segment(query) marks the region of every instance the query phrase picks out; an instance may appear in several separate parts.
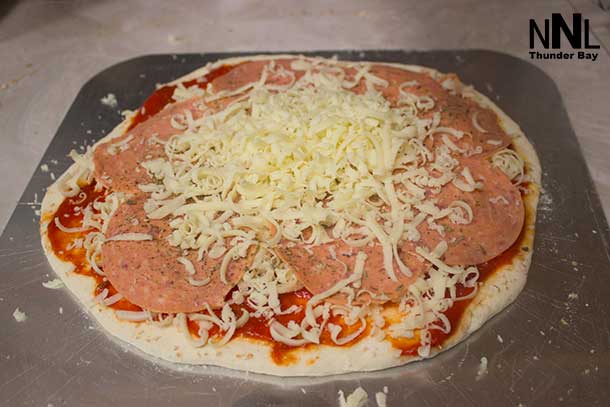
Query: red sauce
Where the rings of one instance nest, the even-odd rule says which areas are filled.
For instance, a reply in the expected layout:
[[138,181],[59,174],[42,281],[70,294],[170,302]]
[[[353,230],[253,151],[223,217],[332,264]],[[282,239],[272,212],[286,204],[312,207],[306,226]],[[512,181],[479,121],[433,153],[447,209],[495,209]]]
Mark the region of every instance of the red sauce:
[[[147,98],[134,117],[127,131],[131,130],[139,124],[147,120],[158,113],[167,105],[176,101],[172,98],[176,85],[167,85],[158,89]],[[181,83],[187,88],[196,85],[200,88],[205,89],[210,82],[219,77],[229,72],[241,64],[234,65],[224,65],[216,69],[201,77]]]
[[[287,365],[296,362],[297,358],[294,354],[296,350],[315,346],[311,344],[296,347],[287,345],[276,341],[272,338],[268,324],[268,321],[264,318],[251,315],[248,321],[241,327],[236,330],[234,337],[244,337],[261,341],[271,346],[271,356],[275,363],[279,365]],[[305,316],[305,306],[312,295],[308,290],[304,288],[294,292],[279,295],[282,310],[294,305],[301,305],[301,310],[292,314],[275,316],[275,320],[286,326],[290,321],[294,321],[299,325]],[[347,326],[341,317],[331,317],[329,322],[343,327],[340,337],[346,336],[351,334],[361,327],[359,324]],[[332,340],[329,332],[326,330],[320,335],[320,343],[325,345],[334,346],[338,346]],[[189,321],[188,325],[190,334],[198,338],[198,331],[199,327],[197,323],[193,321]],[[233,310],[238,318],[241,314],[241,309],[246,308],[251,314],[255,311],[248,306],[243,304],[238,306],[232,306]],[[365,337],[369,330],[367,327],[363,333],[353,340],[342,346],[350,346],[356,343]],[[219,338],[224,334],[215,326],[209,331],[210,337]],[[219,317],[221,312],[217,309],[216,313]]]
[[[56,217],[64,227],[77,228],[82,226],[83,215],[82,210],[95,201],[103,201],[107,191],[103,189],[95,190],[96,183],[81,187],[81,194],[75,197],[65,199],[61,204],[49,222],[47,230],[49,239],[54,253],[61,260],[72,263],[75,266],[73,272],[94,278],[96,282],[96,286],[94,290],[94,295],[101,293],[104,289],[108,289],[107,297],[114,295],[117,291],[108,280],[96,273],[91,267],[86,258],[86,250],[82,247],[79,248],[71,247],[76,239],[84,239],[89,231],[70,233],[65,232],[58,228],[55,223]],[[123,298],[109,307],[119,310],[136,311],[142,311],[140,307]],[[79,198],[83,195],[84,193],[84,199]]]
[[77,228],[82,226],[83,215],[82,210],[95,200],[103,200],[105,196],[105,190],[95,191],[95,183],[92,184],[81,187],[81,193],[85,196],[83,201],[79,196],[71,198],[67,198],[62,202],[50,221],[47,229],[50,242],[56,256],[62,260],[73,263],[75,267],[74,272],[80,274],[91,276],[93,277],[98,276],[91,268],[86,259],[86,253],[84,248],[68,248],[77,239],[84,239],[86,235],[89,231],[74,233],[68,233],[63,231],[56,226],[55,219],[57,218],[61,224],[66,227]]
[[[419,347],[419,338],[416,337],[412,339],[394,338],[389,338],[393,347],[401,349],[401,355],[416,355]],[[471,299],[464,300],[455,302],[445,313],[446,316],[451,324],[452,328],[458,324],[465,310],[470,303]],[[445,340],[449,338],[453,333],[453,329],[449,333],[445,333],[439,330],[431,330],[431,346],[435,347],[443,344]],[[456,291],[456,297],[460,297],[465,296],[472,292],[473,288],[468,288],[458,284]]]

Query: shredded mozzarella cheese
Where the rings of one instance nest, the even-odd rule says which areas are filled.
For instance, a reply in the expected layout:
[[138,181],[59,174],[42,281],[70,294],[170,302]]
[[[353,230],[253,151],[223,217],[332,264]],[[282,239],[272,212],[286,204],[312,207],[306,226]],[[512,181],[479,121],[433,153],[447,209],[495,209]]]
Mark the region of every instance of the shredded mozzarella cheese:
[[114,241],[148,241],[153,240],[153,238],[150,234],[140,233],[122,233],[124,234],[119,234],[106,239],[105,241],[107,242]]
[[13,318],[18,322],[22,322],[26,321],[28,317],[25,312],[22,311],[18,308],[16,308],[13,313]]
[[504,172],[514,184],[519,185],[525,180],[525,164],[523,160],[514,150],[508,149],[502,149],[494,154],[492,158],[492,164]]
[[342,390],[339,390],[338,394],[339,398],[339,403],[340,407],[363,407],[367,403],[368,399],[368,394],[362,387],[358,387],[350,394],[346,398]]
[[42,286],[49,289],[57,289],[65,287],[63,281],[57,278],[54,279],[46,282],[42,282]]

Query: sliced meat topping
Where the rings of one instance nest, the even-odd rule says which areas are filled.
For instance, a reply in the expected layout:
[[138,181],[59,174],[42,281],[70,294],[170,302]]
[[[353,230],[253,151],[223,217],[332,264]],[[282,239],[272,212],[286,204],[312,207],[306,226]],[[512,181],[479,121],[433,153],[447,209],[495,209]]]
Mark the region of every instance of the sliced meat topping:
[[[159,141],[163,142],[181,131],[172,126],[171,120],[174,115],[184,115],[185,111],[189,111],[195,120],[206,114],[221,111],[238,98],[234,96],[204,102],[203,98],[196,98],[168,105],[160,112],[145,122],[140,124],[124,135],[111,140],[98,146],[94,152],[95,177],[99,183],[118,192],[139,193],[138,184],[145,184],[151,181],[147,173],[140,165],[143,162],[164,156],[164,146]],[[215,79],[210,83],[216,93],[226,91],[231,92],[260,78],[264,68],[270,63],[266,60],[243,63],[227,73]],[[268,69],[266,83],[281,86],[289,84],[301,75],[290,71],[290,60],[276,60],[274,69]]]
[[509,248],[518,237],[523,227],[525,212],[520,192],[502,171],[494,167],[485,160],[474,159],[462,160],[462,166],[468,168],[474,179],[479,183],[481,188],[471,192],[466,192],[458,188],[452,183],[445,185],[439,194],[434,196],[438,201],[438,206],[443,209],[457,201],[461,201],[467,204],[472,210],[472,221],[467,224],[455,224],[447,218],[440,219],[436,222],[444,227],[443,236],[436,230],[432,230],[425,221],[420,227],[421,241],[429,248],[434,248],[442,239],[449,245],[444,257],[445,262],[450,265],[474,265],[483,263],[497,256]]
[[[285,242],[275,249],[278,256],[293,269],[299,279],[307,289],[315,295],[326,291],[351,274],[354,268],[356,259],[356,253],[363,251],[367,256],[360,288],[354,294],[353,303],[358,304],[372,302],[383,303],[389,301],[397,301],[407,292],[410,285],[425,272],[427,265],[420,257],[415,254],[415,245],[403,245],[398,253],[402,261],[411,271],[411,276],[407,276],[399,272],[395,263],[397,281],[392,281],[385,270],[382,249],[379,244],[355,248],[350,246],[342,240],[335,240],[328,243],[308,248],[302,245],[296,245]],[[342,304],[347,302],[348,294],[338,293],[328,299],[329,301]]]
[[162,143],[180,132],[171,125],[171,118],[175,115],[184,115],[185,111],[190,111],[194,119],[202,117],[206,111],[212,112],[224,109],[233,99],[227,98],[205,104],[205,112],[201,107],[204,102],[200,99],[194,99],[170,105],[160,113],[143,123],[142,123],[126,134],[102,144],[95,149],[93,158],[95,169],[95,176],[99,183],[117,192],[139,193],[138,184],[144,184],[152,182],[145,169],[140,166],[142,162],[165,156],[164,147]]
[[[491,109],[483,108],[473,101],[467,98],[449,93],[439,82],[427,74],[408,71],[399,68],[380,65],[374,65],[371,69],[371,73],[388,82],[388,86],[379,89],[385,97],[395,105],[399,104],[401,100],[401,93],[407,93],[431,99],[430,108],[420,117],[429,119],[436,113],[440,113],[440,119],[439,127],[451,128],[466,133],[460,140],[451,135],[451,140],[458,146],[465,150],[472,150],[477,147],[481,147],[481,153],[493,152],[506,147],[511,144],[511,139],[500,127],[497,116]],[[454,75],[444,75],[450,80],[459,81]]]
[[480,147],[482,154],[493,152],[511,145],[511,138],[503,131],[498,122],[496,114],[489,109],[482,108],[473,101],[457,95],[448,95],[439,108],[441,115],[440,127],[451,128],[463,132],[464,136],[459,140],[454,137],[452,139],[456,144],[466,150],[472,150],[475,148]]
[[381,65],[373,65],[370,70],[372,74],[388,82],[388,87],[378,87],[383,96],[387,99],[394,105],[398,105],[401,98],[401,87],[403,92],[419,96],[426,96],[432,98],[436,104],[440,101],[444,100],[446,96],[446,90],[435,80],[427,74],[409,71],[396,67]]
[[[226,273],[227,285],[221,281],[220,270],[223,257],[214,259],[204,255],[202,261],[198,261],[196,252],[189,252],[185,257],[194,265],[195,273],[191,276],[178,260],[184,253],[178,248],[171,246],[166,239],[171,230],[166,220],[147,220],[143,207],[145,196],[140,195],[123,203],[111,218],[106,234],[107,238],[127,233],[143,233],[152,236],[151,241],[107,241],[102,248],[102,263],[105,274],[114,287],[131,302],[151,311],[172,313],[177,312],[194,312],[202,310],[206,303],[213,308],[222,307],[226,295],[241,278],[254,257],[253,249],[247,257],[229,261]],[[196,281],[210,280],[207,284],[199,286],[189,283],[189,277]]]
[[216,93],[223,91],[231,92],[239,89],[244,86],[257,81],[261,79],[264,69],[265,71],[266,79],[265,83],[280,86],[291,84],[292,81],[298,79],[302,73],[292,71],[290,66],[293,59],[277,59],[273,61],[273,68],[270,68],[270,60],[261,60],[246,62],[239,65],[226,74],[214,79],[211,83],[213,92]]

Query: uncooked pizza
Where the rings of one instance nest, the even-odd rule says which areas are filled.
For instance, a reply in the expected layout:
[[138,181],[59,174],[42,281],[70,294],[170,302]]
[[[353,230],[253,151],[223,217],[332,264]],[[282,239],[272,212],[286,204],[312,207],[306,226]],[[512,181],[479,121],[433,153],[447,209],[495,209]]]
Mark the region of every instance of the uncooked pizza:
[[137,111],[126,112],[124,122],[83,154],[71,153],[74,163],[48,190],[42,207],[41,239],[52,268],[106,331],[154,357],[181,364],[207,364],[276,375],[323,375],[381,369],[431,357],[459,343],[514,300],[524,286],[532,254],[536,208],[540,186],[540,167],[535,151],[518,126],[492,102],[452,74],[444,74],[429,68],[388,63],[351,62],[291,55],[226,58],[157,89]]

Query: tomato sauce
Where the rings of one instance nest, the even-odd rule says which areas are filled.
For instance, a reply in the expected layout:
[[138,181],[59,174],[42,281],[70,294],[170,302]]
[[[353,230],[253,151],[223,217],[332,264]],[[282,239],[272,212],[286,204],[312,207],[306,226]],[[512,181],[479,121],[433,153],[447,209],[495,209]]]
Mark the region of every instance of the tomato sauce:
[[[279,365],[287,365],[297,361],[295,354],[296,350],[310,347],[315,345],[310,344],[294,347],[275,341],[270,332],[267,318],[253,316],[254,310],[245,304],[231,306],[238,319],[244,307],[251,315],[246,324],[235,330],[234,337],[243,337],[261,341],[271,346],[270,354],[275,363]],[[304,288],[296,291],[279,295],[281,308],[285,309],[293,305],[298,305],[302,308],[297,312],[285,315],[278,315],[273,318],[285,326],[292,320],[299,325],[305,316],[305,307],[312,295],[307,289]],[[340,338],[351,334],[360,328],[360,322],[348,327],[341,316],[329,318],[329,322],[342,327]],[[329,346],[339,346],[334,343],[329,332],[325,329],[320,337],[320,343]],[[194,321],[189,321],[188,325],[191,336],[198,337],[199,325]],[[341,346],[351,346],[365,337],[369,330],[368,325],[361,335],[346,344]],[[218,339],[224,334],[215,326],[209,330],[210,337]],[[220,317],[220,310],[215,310],[216,314]],[[231,293],[227,296],[231,298]]]
[[[103,201],[107,191],[103,189],[96,190],[95,182],[89,185],[81,186],[81,193],[75,197],[65,199],[61,204],[48,225],[47,232],[53,251],[58,258],[74,265],[73,272],[94,278],[96,282],[94,295],[100,294],[104,289],[108,289],[107,298],[117,293],[117,291],[110,282],[93,270],[86,258],[86,251],[84,247],[74,247],[74,242],[78,239],[84,240],[86,235],[93,230],[73,233],[64,232],[55,224],[55,217],[64,227],[77,228],[82,227],[83,215],[83,210],[90,204],[96,201]],[[119,310],[136,311],[142,311],[140,307],[123,298],[109,307]]]
[[83,215],[82,210],[95,200],[103,199],[105,195],[104,190],[96,191],[94,182],[91,185],[81,186],[81,193],[75,197],[64,199],[48,224],[48,236],[55,255],[62,260],[73,263],[75,267],[74,272],[80,274],[92,276],[97,275],[90,267],[85,258],[86,254],[84,248],[69,248],[76,239],[84,239],[88,231],[75,233],[68,233],[63,231],[56,226],[55,219],[57,218],[63,226],[73,228],[77,228],[82,226]]

